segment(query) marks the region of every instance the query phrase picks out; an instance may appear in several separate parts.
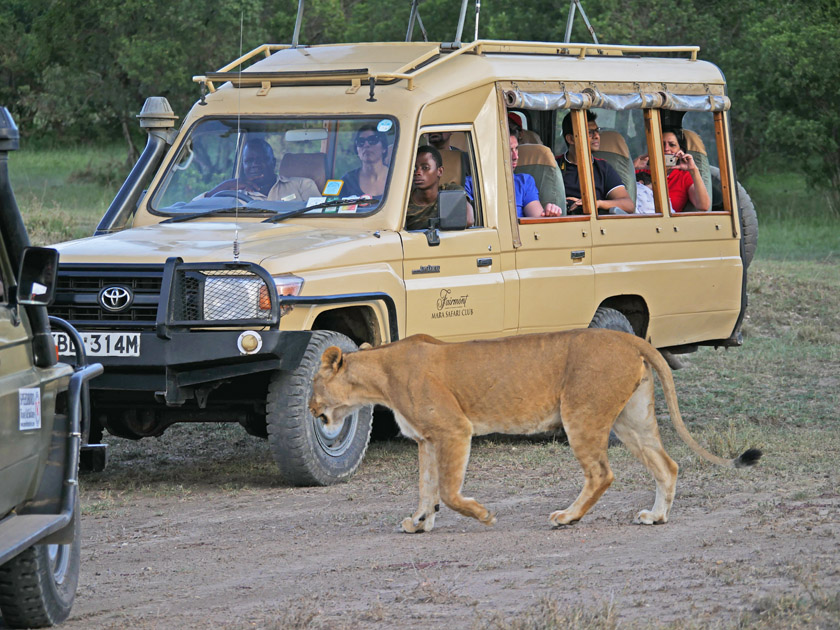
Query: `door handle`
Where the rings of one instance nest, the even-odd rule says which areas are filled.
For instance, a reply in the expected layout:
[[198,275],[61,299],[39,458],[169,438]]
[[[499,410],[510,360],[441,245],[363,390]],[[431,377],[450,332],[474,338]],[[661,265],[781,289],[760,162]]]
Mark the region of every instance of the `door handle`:
[[477,266],[480,267],[487,267],[492,265],[492,258],[478,258],[477,261]]
[[574,260],[579,260],[584,258],[585,256],[585,250],[575,250],[571,251],[571,259]]

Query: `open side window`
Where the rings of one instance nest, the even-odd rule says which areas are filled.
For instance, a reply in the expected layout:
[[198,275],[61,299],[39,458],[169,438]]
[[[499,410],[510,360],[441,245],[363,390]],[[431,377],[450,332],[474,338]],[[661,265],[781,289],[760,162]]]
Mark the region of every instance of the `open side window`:
[[432,228],[444,230],[455,230],[484,226],[484,220],[473,136],[471,131],[461,126],[455,127],[438,126],[423,130],[415,155],[411,189],[406,211],[405,230],[426,230]]

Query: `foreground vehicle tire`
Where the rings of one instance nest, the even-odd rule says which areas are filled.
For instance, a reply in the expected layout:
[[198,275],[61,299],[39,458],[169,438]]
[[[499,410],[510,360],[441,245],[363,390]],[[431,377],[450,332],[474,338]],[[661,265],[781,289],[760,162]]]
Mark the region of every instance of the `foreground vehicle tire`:
[[60,545],[34,545],[0,567],[0,609],[5,626],[15,628],[40,628],[59,624],[69,616],[74,600],[79,577],[80,551],[79,510],[77,501],[74,527],[75,535],[72,543]]
[[[756,210],[750,196],[744,187],[736,180],[737,199],[740,212],[740,221],[744,244],[744,256],[743,261],[745,269],[749,267],[756,251],[758,238],[758,222]],[[713,186],[713,200],[721,197],[720,170],[716,167],[710,167]],[[713,202],[713,209],[716,209]]]
[[344,352],[353,352],[358,348],[347,336],[331,331],[315,331],[298,367],[293,372],[277,372],[272,376],[268,390],[266,419],[270,449],[285,481],[293,486],[330,485],[346,481],[354,474],[363,459],[370,437],[372,421],[372,407],[365,407],[347,417],[337,431],[327,431],[321,422],[312,416],[308,408],[312,379],[320,365],[321,356],[326,348],[337,345]]

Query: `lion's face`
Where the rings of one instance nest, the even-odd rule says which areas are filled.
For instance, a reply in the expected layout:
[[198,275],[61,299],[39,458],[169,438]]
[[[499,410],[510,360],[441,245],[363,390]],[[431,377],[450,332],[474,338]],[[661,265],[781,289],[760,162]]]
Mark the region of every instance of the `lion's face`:
[[314,417],[321,420],[328,429],[340,425],[348,415],[354,411],[355,406],[348,404],[350,390],[344,378],[344,358],[340,349],[334,346],[326,349],[322,356],[321,365],[312,382],[312,393],[309,403],[309,410]]

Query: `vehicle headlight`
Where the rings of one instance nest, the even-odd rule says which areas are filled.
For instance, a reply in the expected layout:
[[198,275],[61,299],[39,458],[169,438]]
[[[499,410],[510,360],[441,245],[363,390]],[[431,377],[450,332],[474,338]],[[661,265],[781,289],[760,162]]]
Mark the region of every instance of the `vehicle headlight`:
[[[203,306],[204,319],[213,320],[264,319],[271,307],[268,289],[262,279],[251,275],[239,277],[230,275],[218,276],[208,275],[205,280]],[[303,279],[290,274],[273,277],[278,296],[289,295],[298,295],[303,285]],[[292,306],[281,307],[281,315],[291,310]]]

